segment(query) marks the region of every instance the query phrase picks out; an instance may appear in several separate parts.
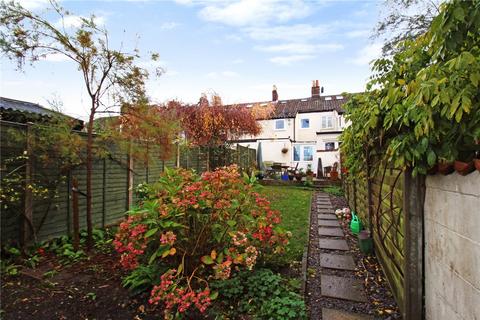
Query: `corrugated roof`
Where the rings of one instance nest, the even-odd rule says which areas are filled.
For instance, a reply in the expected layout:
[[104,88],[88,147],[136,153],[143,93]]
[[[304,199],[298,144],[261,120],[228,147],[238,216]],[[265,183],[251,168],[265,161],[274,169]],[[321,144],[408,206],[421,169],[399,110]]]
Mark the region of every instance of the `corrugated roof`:
[[55,112],[39,105],[34,103],[23,101],[2,97],[0,97],[0,108],[3,109],[31,113],[43,115],[50,116],[55,114]]
[[256,104],[264,104],[273,103],[275,107],[273,114],[269,118],[273,119],[280,118],[294,118],[297,113],[320,112],[337,111],[339,114],[344,112],[342,106],[348,99],[340,95],[330,95],[328,96],[312,97],[308,98],[298,99],[281,100],[274,102],[271,101],[242,103],[238,106],[249,107]]

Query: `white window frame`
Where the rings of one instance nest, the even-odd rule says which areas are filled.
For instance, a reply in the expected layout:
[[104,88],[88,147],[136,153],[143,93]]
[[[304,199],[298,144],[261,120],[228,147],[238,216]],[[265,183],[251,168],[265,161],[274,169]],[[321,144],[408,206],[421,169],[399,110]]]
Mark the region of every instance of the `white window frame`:
[[[297,144],[293,146],[294,148],[293,152],[292,153],[292,158],[293,162],[302,162],[313,163],[315,156],[315,145],[303,145]],[[311,148],[312,150],[312,160],[305,160],[304,153],[305,148]],[[295,160],[295,148],[299,148],[299,160]]]
[[[333,129],[334,127],[333,120],[333,116],[322,116],[321,121],[321,128],[324,129]],[[328,125],[330,121],[330,126],[328,126]],[[325,124],[324,126],[324,122],[325,120]]]
[[[301,118],[300,121],[300,128],[303,129],[309,129],[311,128],[310,124],[311,124],[310,118]],[[303,120],[308,120],[308,127],[303,127]]]
[[[286,123],[285,119],[275,119],[274,122],[274,130],[277,131],[282,131],[286,130]],[[283,122],[283,128],[277,128],[277,122],[278,122],[281,121]]]

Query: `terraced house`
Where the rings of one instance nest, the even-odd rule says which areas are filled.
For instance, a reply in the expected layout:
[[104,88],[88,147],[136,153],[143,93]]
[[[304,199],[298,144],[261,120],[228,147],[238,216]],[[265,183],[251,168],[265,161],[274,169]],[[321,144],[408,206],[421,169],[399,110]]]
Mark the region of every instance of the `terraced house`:
[[266,107],[273,103],[273,111],[267,119],[258,120],[262,127],[262,132],[256,136],[246,136],[236,141],[242,145],[257,149],[260,144],[263,161],[277,162],[291,166],[306,169],[309,164],[313,171],[318,174],[323,173],[323,168],[332,166],[340,161],[339,147],[341,143],[340,136],[346,124],[344,119],[342,105],[346,102],[346,98],[341,95],[322,95],[323,90],[317,80],[312,82],[311,97],[299,99],[278,100],[277,87],[273,87],[271,101],[245,103],[240,105],[250,107],[257,105]]

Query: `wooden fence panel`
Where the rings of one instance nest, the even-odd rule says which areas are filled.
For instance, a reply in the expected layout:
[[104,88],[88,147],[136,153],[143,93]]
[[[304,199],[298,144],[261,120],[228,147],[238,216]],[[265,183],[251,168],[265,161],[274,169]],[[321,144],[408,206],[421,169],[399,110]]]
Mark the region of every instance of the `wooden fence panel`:
[[[371,230],[375,246],[376,254],[392,289],[392,291],[400,307],[403,308],[405,300],[405,272],[404,268],[405,262],[405,231],[403,205],[403,172],[399,171],[401,170],[381,167],[377,172],[371,182],[371,203],[369,203],[368,186],[366,178],[357,178],[353,180],[345,181],[344,186],[347,199],[350,207],[355,209],[365,227]],[[372,226],[369,226],[369,205],[371,205],[371,214]]]
[[[151,159],[147,162],[133,159],[131,168],[133,178],[130,182],[129,156],[114,146],[110,146],[110,154],[107,158],[96,158],[93,164],[92,187],[92,218],[95,228],[117,223],[124,215],[129,206],[136,203],[136,195],[133,191],[132,203],[129,203],[129,190],[133,190],[140,182],[155,182],[166,167],[173,168],[177,166],[177,152],[168,160],[161,160],[159,150],[152,149]],[[69,235],[72,230],[71,182],[73,177],[77,177],[79,190],[86,194],[86,171],[85,166],[79,166],[74,169],[61,180],[54,188],[53,196],[46,200],[33,199],[32,206],[33,224],[38,231],[36,235],[38,241],[46,240],[63,235]],[[23,154],[26,149],[26,125],[0,121],[0,141],[2,150],[1,165],[2,182],[7,173],[14,169],[13,164],[8,164],[9,159]],[[8,210],[2,210],[1,217],[1,237],[2,243],[9,241],[19,241],[22,237],[22,225],[24,220],[19,212],[25,207],[23,202]],[[207,170],[208,152],[207,148],[192,148],[180,147],[180,166],[201,173]],[[239,158],[236,150],[225,148],[216,156],[215,160],[219,167],[235,163],[240,158],[243,162],[238,166],[245,169],[252,164],[250,160],[255,159],[255,151],[241,146]],[[38,175],[42,177],[43,181],[53,181],[59,174],[57,166],[45,164],[44,159],[34,158],[32,171],[34,176]],[[80,193],[78,198],[79,202],[79,217],[81,230],[86,228],[86,197]],[[25,160],[20,159],[18,172],[24,175],[25,171]],[[16,139],[12,139],[9,132],[15,135]]]

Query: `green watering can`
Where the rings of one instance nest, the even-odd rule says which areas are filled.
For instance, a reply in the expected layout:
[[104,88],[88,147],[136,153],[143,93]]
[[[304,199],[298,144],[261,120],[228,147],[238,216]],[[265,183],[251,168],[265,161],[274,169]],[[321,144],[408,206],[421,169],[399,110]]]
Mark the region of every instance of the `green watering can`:
[[352,219],[350,224],[350,228],[352,232],[352,233],[357,234],[362,230],[362,226],[363,227],[361,222],[357,215],[352,210]]

